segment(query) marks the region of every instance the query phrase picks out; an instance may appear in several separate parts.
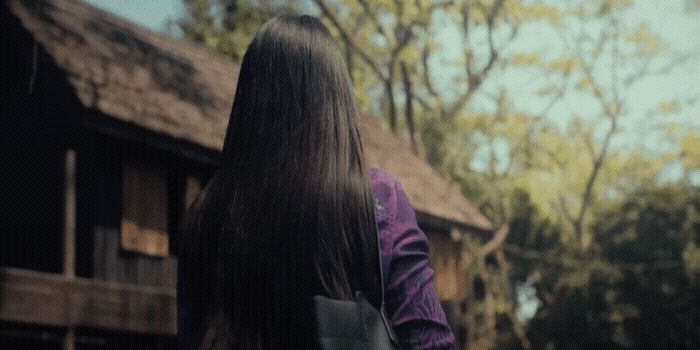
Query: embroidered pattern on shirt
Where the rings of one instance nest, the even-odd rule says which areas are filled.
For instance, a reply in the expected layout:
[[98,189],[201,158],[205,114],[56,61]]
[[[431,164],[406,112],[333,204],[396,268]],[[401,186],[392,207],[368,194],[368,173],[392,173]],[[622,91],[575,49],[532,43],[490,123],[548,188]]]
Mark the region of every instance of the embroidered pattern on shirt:
[[374,204],[376,213],[377,212],[382,211],[384,208],[380,203],[378,199],[376,198],[374,198]]

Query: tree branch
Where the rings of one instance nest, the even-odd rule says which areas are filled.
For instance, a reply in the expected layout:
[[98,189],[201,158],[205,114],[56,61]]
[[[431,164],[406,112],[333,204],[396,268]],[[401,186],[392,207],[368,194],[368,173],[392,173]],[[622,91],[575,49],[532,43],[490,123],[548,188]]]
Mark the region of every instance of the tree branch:
[[430,71],[428,63],[430,52],[429,47],[426,45],[423,50],[421,57],[421,61],[423,69],[423,73],[425,85],[429,94],[437,99],[439,96],[435,89],[434,89],[430,75]]
[[[459,112],[466,104],[484,81],[486,77],[493,67],[499,56],[499,52],[496,50],[493,38],[493,34],[496,18],[505,0],[496,0],[489,10],[484,10],[487,14],[487,31],[489,47],[489,57],[485,66],[477,73],[473,73],[471,58],[469,50],[465,50],[465,61],[468,82],[467,91],[459,97],[457,101],[452,106],[445,115],[448,120],[453,120]],[[468,38],[468,27],[469,5],[465,4],[463,11],[463,28],[466,41]],[[512,34],[511,39],[515,37]]]
[[[522,324],[515,314],[512,303],[506,303],[505,309],[505,313],[510,320],[513,330],[523,349],[528,350],[532,350],[532,345]],[[500,270],[501,284],[502,284],[501,289],[509,288],[510,284],[509,279],[509,270],[505,255],[502,249],[496,253],[496,260]],[[506,299],[504,294],[502,297]]]
[[493,238],[486,243],[480,248],[478,252],[479,256],[486,256],[491,254],[503,245],[508,235],[510,228],[510,224],[506,223],[501,226],[494,235]]
[[322,14],[327,17],[339,32],[343,41],[353,49],[370,67],[381,80],[386,80],[386,79],[377,62],[372,59],[367,53],[355,44],[354,40],[343,27],[340,23],[337,17],[333,14],[328,5],[324,0],[314,0],[321,10]]
[[385,38],[389,39],[387,32],[379,21],[375,13],[372,12],[369,3],[365,0],[359,0],[360,3],[366,13],[371,20],[373,24],[377,27],[378,32],[384,36]]
[[561,205],[564,216],[570,224],[574,225],[576,224],[576,220],[570,210],[566,201],[565,197],[562,195],[560,195],[560,205]]
[[[440,8],[444,9],[455,4],[457,2],[454,0],[448,0],[450,1],[435,2],[430,5],[428,10],[431,11]],[[416,0],[416,4],[418,4],[418,7],[422,7],[420,5],[420,1]]]
[[617,129],[617,118],[611,118],[611,126],[606,134],[598,156],[594,159],[593,168],[586,183],[585,191],[582,198],[581,207],[575,222],[575,231],[580,244],[582,244],[583,229],[583,224],[585,216],[592,199],[593,188],[601,170],[607,155],[612,137]]

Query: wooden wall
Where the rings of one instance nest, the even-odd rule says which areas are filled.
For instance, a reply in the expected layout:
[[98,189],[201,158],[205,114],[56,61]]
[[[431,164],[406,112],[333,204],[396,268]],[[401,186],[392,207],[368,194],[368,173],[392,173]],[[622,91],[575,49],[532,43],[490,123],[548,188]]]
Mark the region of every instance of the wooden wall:
[[40,47],[36,47],[26,31],[21,30],[17,18],[9,14],[6,2],[1,2],[0,7],[1,37],[3,56],[0,72],[2,87],[0,91],[0,225],[0,266],[12,266],[50,272],[62,272],[63,182],[64,154],[68,137],[66,123],[68,111],[75,106],[76,98],[69,95],[70,89],[66,83],[55,80],[60,73]]
[[443,232],[428,231],[427,236],[429,240],[431,266],[434,271],[434,281],[438,295],[441,299],[441,303],[447,319],[455,335],[457,344],[456,348],[460,348],[460,344],[464,342],[465,330],[461,325],[460,318],[463,316],[462,303],[466,295],[466,272],[460,267],[461,259],[461,242],[453,240],[449,233]]
[[[166,230],[171,241],[175,241],[178,227],[183,216],[186,203],[187,174],[205,181],[212,171],[212,167],[184,159],[176,155],[158,150],[143,144],[131,143],[84,130],[85,136],[77,149],[78,169],[78,210],[77,214],[78,228],[78,276],[101,280],[116,281],[151,286],[175,288],[177,261],[175,255],[175,243],[167,247],[165,256],[158,256],[125,248],[122,241],[125,190],[133,190],[123,177],[126,164],[147,164],[167,175],[162,186],[168,190],[168,196],[156,204],[161,215],[167,217],[167,222],[161,223],[162,230]],[[171,254],[167,256],[167,250],[171,250]]]
[[0,286],[0,349],[24,349],[49,348],[53,345],[60,344],[67,329],[74,330],[76,349],[173,349],[176,330],[176,313],[175,292],[170,288],[156,288],[78,278],[74,279],[57,274],[9,268],[0,268],[0,278],[3,282]]
[[448,233],[427,233],[430,245],[430,253],[431,265],[435,271],[434,280],[437,292],[442,300],[461,300],[465,297],[466,289],[465,287],[466,279],[465,275],[460,267],[461,255],[461,242],[453,240]]

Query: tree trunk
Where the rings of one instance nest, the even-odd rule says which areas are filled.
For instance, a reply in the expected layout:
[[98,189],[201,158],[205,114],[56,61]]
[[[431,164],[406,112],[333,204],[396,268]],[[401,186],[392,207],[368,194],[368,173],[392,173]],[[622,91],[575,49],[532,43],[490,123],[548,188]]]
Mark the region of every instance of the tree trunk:
[[393,74],[390,69],[389,78],[385,82],[385,92],[387,96],[389,104],[389,118],[391,131],[395,134],[399,133],[398,132],[397,127],[397,116],[395,100],[395,96],[393,84]]
[[407,67],[406,63],[402,61],[401,66],[402,75],[406,99],[406,104],[405,109],[407,124],[408,125],[410,142],[413,153],[417,155],[419,154],[419,150],[418,145],[415,134],[415,125],[413,105],[413,100],[414,98],[412,86]]

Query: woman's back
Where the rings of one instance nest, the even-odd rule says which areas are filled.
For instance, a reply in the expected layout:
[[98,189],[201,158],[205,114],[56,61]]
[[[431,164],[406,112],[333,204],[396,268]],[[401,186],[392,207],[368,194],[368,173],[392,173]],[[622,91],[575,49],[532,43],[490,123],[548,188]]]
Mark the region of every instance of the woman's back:
[[[269,20],[254,38],[243,59],[219,169],[188,212],[180,247],[178,277],[178,330],[182,349],[258,349],[315,348],[314,322],[310,296],[320,295],[335,299],[351,299],[357,289],[371,296],[378,286],[376,240],[373,189],[379,198],[387,185],[394,190],[383,206],[396,209],[394,214],[384,212],[385,223],[378,221],[382,238],[388,234],[391,257],[388,262],[387,296],[394,294],[392,319],[400,336],[415,337],[418,328],[439,329],[445,334],[444,319],[430,279],[432,273],[427,264],[427,240],[415,224],[414,214],[399,185],[377,171],[366,169],[357,120],[358,113],[346,67],[328,31],[317,18],[306,16],[282,15]],[[376,186],[369,183],[372,176],[379,180]],[[445,341],[449,335],[435,336]],[[430,306],[414,308],[413,304]]]
[[[454,336],[448,325],[433,283],[433,271],[429,265],[429,251],[427,238],[417,225],[414,211],[400,183],[390,174],[382,170],[372,168],[370,172],[370,181],[373,195],[376,200],[376,215],[380,241],[383,273],[386,277],[385,285],[386,291],[386,306],[391,322],[399,337],[403,349],[450,349],[454,343]],[[197,348],[194,336],[187,325],[193,311],[190,304],[179,296],[178,313],[180,326],[178,340],[181,349]],[[178,295],[185,293],[194,286],[178,283]]]

